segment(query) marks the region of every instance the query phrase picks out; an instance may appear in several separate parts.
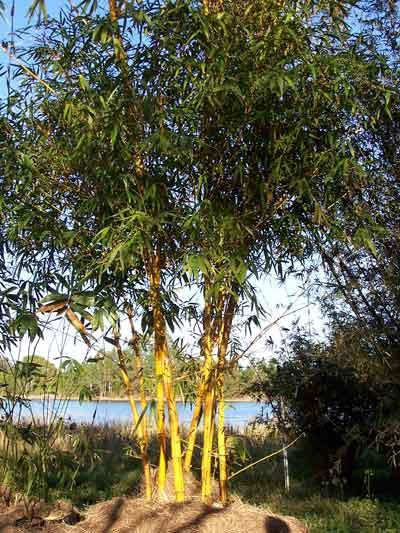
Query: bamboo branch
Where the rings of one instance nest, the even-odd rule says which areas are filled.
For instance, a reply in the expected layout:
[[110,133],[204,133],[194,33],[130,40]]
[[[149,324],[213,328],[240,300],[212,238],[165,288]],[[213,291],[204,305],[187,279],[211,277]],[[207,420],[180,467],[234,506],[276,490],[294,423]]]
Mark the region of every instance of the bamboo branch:
[[291,310],[291,308],[295,302],[292,302],[286,309],[286,311],[273,321],[266,326],[256,335],[245,349],[238,354],[237,354],[232,358],[231,363],[236,362],[244,356],[245,356],[254,345],[257,342],[273,327],[279,323],[282,319],[287,317],[309,307],[310,304],[307,304],[298,308]]
[[49,92],[56,95],[57,93],[50,85],[41,78],[14,55],[8,46],[2,45],[1,44],[1,48],[5,54],[10,58],[8,59],[15,61],[25,72],[39,83],[43,85]]
[[241,473],[258,464],[282,452],[286,450],[295,444],[301,437],[305,435],[306,434],[302,433],[295,439],[290,443],[282,448],[246,466],[229,476],[228,480],[230,480],[235,477]]

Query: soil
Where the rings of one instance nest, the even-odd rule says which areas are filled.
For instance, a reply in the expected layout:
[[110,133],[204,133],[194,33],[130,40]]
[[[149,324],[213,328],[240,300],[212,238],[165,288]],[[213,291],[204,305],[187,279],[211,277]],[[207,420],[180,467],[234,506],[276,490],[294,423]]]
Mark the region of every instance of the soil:
[[41,532],[58,533],[179,533],[183,532],[214,533],[306,533],[307,529],[294,518],[276,515],[259,508],[245,504],[238,500],[225,507],[218,505],[206,506],[194,498],[184,504],[178,504],[171,502],[148,502],[141,498],[119,497],[90,507],[81,515],[69,504],[62,502],[55,505],[51,509],[38,505],[31,520],[27,520],[25,510],[22,503],[12,507],[0,506],[0,533],[37,533]]

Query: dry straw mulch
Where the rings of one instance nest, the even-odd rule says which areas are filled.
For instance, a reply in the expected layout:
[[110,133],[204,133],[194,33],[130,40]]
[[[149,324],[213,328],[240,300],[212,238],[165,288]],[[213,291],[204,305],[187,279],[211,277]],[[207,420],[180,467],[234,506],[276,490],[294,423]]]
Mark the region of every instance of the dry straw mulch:
[[193,500],[183,504],[156,502],[150,503],[141,498],[119,497],[90,507],[87,511],[84,520],[74,525],[68,525],[61,521],[36,521],[29,525],[20,521],[16,523],[15,518],[20,517],[21,513],[10,512],[0,516],[0,533],[48,532],[53,533],[174,533],[187,532],[210,533],[221,533],[225,532],[236,533],[306,533],[307,529],[293,518],[275,515],[264,510],[243,503],[238,499],[225,508],[217,506],[205,506],[201,502]]
[[57,533],[175,533],[185,532],[218,533],[226,532],[237,533],[306,533],[307,529],[292,517],[284,517],[268,513],[264,510],[245,504],[238,500],[226,507],[205,506],[201,502],[193,500],[184,504],[166,503],[149,503],[140,498],[115,498],[109,501],[95,505],[88,510],[85,520],[71,527],[60,528]]

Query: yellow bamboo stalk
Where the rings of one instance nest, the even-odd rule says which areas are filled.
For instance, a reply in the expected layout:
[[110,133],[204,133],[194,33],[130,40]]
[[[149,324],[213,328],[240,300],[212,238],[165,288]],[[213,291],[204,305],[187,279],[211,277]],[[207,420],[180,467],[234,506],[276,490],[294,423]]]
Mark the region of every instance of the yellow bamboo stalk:
[[211,374],[207,389],[205,401],[204,416],[203,451],[202,452],[201,478],[202,500],[204,504],[212,504],[212,477],[211,472],[212,460],[213,442],[215,422],[214,423],[215,411],[215,383],[212,375]]
[[201,355],[203,356],[204,360],[201,379],[197,391],[195,405],[189,430],[184,464],[185,471],[190,471],[192,463],[193,453],[195,445],[197,428],[199,424],[202,409],[205,398],[207,386],[210,376],[210,372],[212,367],[211,312],[211,306],[208,300],[208,284],[206,283],[204,288],[205,300],[203,315],[203,336],[201,342]]
[[[212,482],[211,469],[213,442],[215,423],[215,399],[216,385],[212,368],[213,364],[212,357],[215,339],[219,332],[221,321],[221,310],[220,303],[223,298],[223,294],[220,290],[218,301],[216,307],[216,315],[213,321],[211,321],[211,309],[206,309],[210,304],[206,289],[205,308],[205,313],[203,314],[204,338],[204,342],[202,347],[204,351],[204,368],[203,377],[205,386],[204,417],[203,449],[202,454],[202,501],[207,504],[211,504],[212,494]],[[223,0],[203,0],[203,10],[205,15],[208,15],[211,11],[216,12],[222,10]],[[195,429],[193,430],[194,436],[191,440],[195,439]]]
[[187,446],[185,451],[184,466],[184,470],[188,472],[191,470],[193,454],[195,445],[197,428],[199,424],[204,400],[205,390],[205,386],[204,379],[202,378],[197,389],[196,398],[192,417],[191,422],[189,429],[187,441]]
[[211,313],[212,307],[212,301],[210,297],[210,287],[209,280],[206,280],[204,289],[203,334],[201,346],[201,350],[204,360],[202,372],[202,378],[198,388],[194,411],[189,431],[187,447],[185,457],[185,471],[190,470],[192,461],[193,452],[195,445],[196,433],[200,418],[201,410],[204,404],[204,419],[203,438],[202,461],[202,499],[207,504],[211,502],[212,482],[212,476],[211,472],[216,403],[215,389],[216,385],[213,373],[213,350],[221,325],[223,305],[223,295],[222,291],[219,292],[216,304],[214,306],[215,312],[213,318]]
[[224,387],[224,375],[222,372],[218,377],[218,390],[217,394],[218,398],[218,418],[217,422],[218,448],[219,474],[219,482],[220,500],[224,505],[227,501],[227,472],[226,451],[225,428],[225,410]]
[[157,433],[160,449],[159,455],[158,476],[158,490],[160,494],[164,493],[166,481],[166,466],[167,462],[166,455],[166,445],[167,441],[166,437],[165,426],[164,397],[164,387],[163,383],[164,367],[164,357],[158,348],[156,356],[155,368],[156,376],[156,388],[157,410],[156,415],[157,419],[156,421]]
[[224,387],[224,377],[226,362],[226,356],[230,335],[236,302],[235,296],[230,295],[227,304],[219,337],[218,346],[217,384],[218,418],[217,424],[219,472],[219,481],[220,499],[223,504],[227,504],[228,495],[227,480],[226,442],[225,433],[225,410]]
[[[158,490],[160,494],[164,493],[166,481],[166,440],[165,423],[164,400],[164,386],[163,381],[164,377],[165,349],[162,335],[160,335],[159,321],[159,317],[154,316],[155,344],[154,342],[155,358],[156,390],[157,408],[156,422],[157,432],[160,448],[158,475]],[[119,28],[117,23],[119,14],[116,0],[109,0],[109,12],[111,21],[115,24],[114,35],[119,53],[115,56],[120,63],[125,92],[128,97],[133,97],[133,86],[129,75],[129,71],[127,63],[127,58]],[[152,262],[148,260],[147,268],[151,289],[151,298],[153,302],[159,301],[159,288],[160,284],[159,265],[158,266],[158,276],[153,267]],[[143,161],[137,153],[133,153],[133,159],[138,176],[142,176],[144,171]],[[138,111],[135,106],[133,98],[129,109],[132,116],[136,117]],[[143,186],[139,184],[140,191]],[[153,310],[158,307],[153,305]],[[154,315],[158,314],[156,309]]]
[[[158,245],[157,250],[151,259],[150,278],[151,299],[153,311],[153,317],[155,341],[155,346],[157,389],[157,395],[161,400],[161,391],[165,392],[168,408],[173,472],[176,497],[176,501],[180,502],[184,501],[184,482],[182,462],[181,442],[179,430],[179,421],[173,384],[171,368],[168,356],[168,350],[166,336],[166,327],[165,318],[162,311],[161,304],[160,280],[161,276],[161,254]],[[164,424],[164,401],[158,402],[157,408],[159,417],[161,420],[161,410]],[[159,433],[160,441],[165,439],[165,429],[163,425],[163,434]],[[159,490],[160,488],[160,471],[159,473]]]
[[150,256],[149,259],[148,273],[150,285],[150,298],[153,310],[154,332],[154,346],[156,385],[157,412],[156,419],[157,432],[160,448],[158,475],[158,490],[160,494],[164,494],[166,481],[166,467],[167,463],[166,456],[166,442],[164,392],[164,380],[165,364],[166,348],[165,329],[163,325],[163,317],[160,304],[160,254],[154,256]]
[[165,393],[167,401],[168,407],[171,449],[174,477],[174,482],[176,502],[179,503],[183,502],[185,498],[185,492],[183,471],[181,442],[179,428],[179,419],[177,409],[174,389],[172,379],[171,368],[168,357],[166,359],[164,379]]
[[118,358],[118,363],[122,379],[125,386],[127,396],[131,410],[137,433],[145,481],[145,491],[147,500],[152,498],[152,481],[151,476],[150,461],[148,453],[148,434],[144,415],[141,420],[133,393],[133,385],[127,369],[125,356],[122,350],[119,339],[119,332],[114,337]]
[[[131,344],[133,349],[136,372],[137,372],[139,384],[139,390],[142,413],[144,412],[147,407],[144,376],[143,360],[140,348],[140,341],[139,336],[136,332],[133,321],[131,310],[127,312],[132,334]],[[152,498],[152,482],[149,457],[148,454],[149,439],[146,415],[143,415],[140,423],[142,434],[144,458],[143,463],[145,483],[145,491],[147,500]]]
[[205,284],[205,302],[203,314],[203,329],[202,348],[204,359],[204,368],[203,372],[204,388],[204,414],[203,443],[201,473],[202,497],[203,502],[207,504],[211,503],[211,490],[212,486],[211,477],[212,447],[213,447],[215,391],[214,382],[212,374],[213,361],[212,356],[213,346],[211,308],[211,304],[209,299],[208,284]]
[[203,336],[201,344],[201,355],[204,361],[202,371],[202,375],[201,380],[197,389],[196,399],[188,434],[187,445],[185,453],[184,467],[185,471],[190,471],[192,465],[192,461],[196,438],[197,429],[199,424],[203,405],[205,400],[207,384],[209,382],[212,365],[212,352],[214,344],[220,324],[223,300],[223,294],[220,290],[218,297],[216,307],[216,314],[213,320],[211,318],[211,303],[209,297],[209,281],[205,280],[204,299],[205,301],[203,313]]

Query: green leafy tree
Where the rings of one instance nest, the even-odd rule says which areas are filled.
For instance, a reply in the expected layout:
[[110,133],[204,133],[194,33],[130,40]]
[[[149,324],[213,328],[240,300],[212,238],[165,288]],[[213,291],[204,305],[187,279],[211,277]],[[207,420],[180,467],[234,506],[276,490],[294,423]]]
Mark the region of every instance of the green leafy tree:
[[[256,380],[248,390],[260,400],[270,405],[278,427],[283,433],[291,435],[304,432],[319,466],[317,473],[322,479],[335,477],[351,484],[357,460],[371,448],[375,447],[387,460],[392,450],[380,440],[377,448],[377,437],[381,432],[382,422],[398,411],[396,399],[400,388],[384,367],[371,357],[370,347],[359,335],[359,330],[355,327],[335,331],[328,343],[313,342],[303,332],[293,333],[285,349],[285,356],[280,358],[275,372]],[[394,441],[388,438],[386,444]]]
[[143,330],[154,334],[155,376],[158,404],[158,429],[160,445],[159,490],[165,488],[166,438],[164,423],[164,396],[168,404],[177,501],[184,497],[180,442],[171,359],[167,342],[167,327],[172,329],[187,310],[178,304],[175,287],[182,281],[199,287],[203,295],[201,352],[203,364],[197,398],[205,413],[202,492],[204,502],[211,499],[211,465],[215,409],[219,402],[218,440],[222,501],[226,499],[226,473],[223,424],[224,376],[227,369],[232,325],[241,303],[247,300],[257,308],[249,277],[276,270],[282,278],[292,270],[296,261],[305,264],[315,254],[322,255],[331,242],[353,242],[373,250],[377,224],[363,200],[379,178],[387,177],[381,163],[382,132],[389,121],[396,94],[391,67],[376,47],[358,30],[351,31],[345,24],[351,15],[351,6],[328,2],[291,4],[272,1],[198,3],[183,1],[163,5],[126,2],[121,6],[110,0],[107,13],[99,10],[95,2],[85,2],[78,11],[66,8],[57,19],[47,19],[23,59],[29,66],[20,70],[19,84],[4,117],[3,132],[8,141],[3,148],[2,170],[7,238],[19,255],[37,267],[36,275],[52,289],[56,278],[66,291],[53,290],[41,311],[63,313],[90,345],[90,324],[95,329],[110,320],[114,330],[110,343],[115,347],[127,393],[132,400],[131,385],[120,333],[119,314],[135,303],[141,311]]
[[23,373],[32,374],[32,379],[29,384],[29,392],[34,393],[39,393],[46,389],[50,390],[55,384],[55,380],[57,373],[57,369],[53,362],[47,358],[37,355],[27,355],[21,361],[16,363],[17,366],[25,367]]

